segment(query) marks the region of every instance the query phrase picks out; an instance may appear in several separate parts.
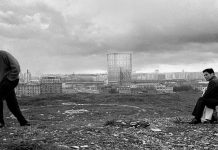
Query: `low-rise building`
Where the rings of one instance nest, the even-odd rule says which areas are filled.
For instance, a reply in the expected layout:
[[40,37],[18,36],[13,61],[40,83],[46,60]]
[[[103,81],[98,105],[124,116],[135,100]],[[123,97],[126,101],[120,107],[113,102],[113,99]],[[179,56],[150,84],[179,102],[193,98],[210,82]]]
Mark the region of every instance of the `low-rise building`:
[[119,94],[131,94],[131,88],[127,86],[120,86],[118,89]]
[[208,82],[206,81],[201,81],[197,83],[193,85],[192,84],[193,89],[196,89],[203,92],[205,89],[206,87],[207,89]]
[[169,87],[165,85],[159,85],[155,87],[158,93],[173,93],[173,87]]
[[17,87],[15,89],[16,95],[20,97],[23,96],[33,96],[40,95],[41,91],[40,93],[40,84],[38,83],[19,83]]
[[156,82],[153,83],[153,82],[149,83],[136,83],[133,85],[132,86],[139,88],[152,88],[159,85],[159,83],[158,82],[154,83]]
[[144,89],[141,88],[131,87],[131,94],[143,94],[144,93]]
[[60,77],[54,76],[43,76],[45,77],[41,77],[40,87],[41,91],[41,94],[58,94],[62,93],[62,83]]

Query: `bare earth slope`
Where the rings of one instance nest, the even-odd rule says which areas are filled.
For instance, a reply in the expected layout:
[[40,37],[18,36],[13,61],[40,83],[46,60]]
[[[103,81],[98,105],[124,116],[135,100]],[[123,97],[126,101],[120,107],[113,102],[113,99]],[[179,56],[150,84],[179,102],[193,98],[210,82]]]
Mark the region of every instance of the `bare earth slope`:
[[108,95],[82,94],[64,95],[48,96],[30,97],[20,99],[19,101],[23,114],[31,121],[32,127],[20,127],[17,121],[5,107],[5,117],[6,127],[0,130],[0,150],[54,150],[83,149],[109,149],[125,150],[150,149],[154,150],[167,149],[183,150],[186,149],[218,149],[218,124],[208,124],[190,125],[187,123],[191,118],[191,112],[197,99],[201,93],[189,93],[184,93],[169,94],[153,95]]

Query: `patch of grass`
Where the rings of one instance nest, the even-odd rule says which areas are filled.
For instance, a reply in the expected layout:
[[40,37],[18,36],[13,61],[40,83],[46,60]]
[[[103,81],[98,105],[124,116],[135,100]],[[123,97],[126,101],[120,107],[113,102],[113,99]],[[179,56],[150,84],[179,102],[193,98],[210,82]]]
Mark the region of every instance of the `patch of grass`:
[[115,126],[116,122],[116,120],[114,118],[113,120],[109,120],[104,123],[104,126]]
[[[155,125],[159,126],[164,122],[162,130],[164,131],[166,125],[172,126],[173,121],[169,122],[165,117],[172,117],[190,114],[190,110],[192,110],[196,101],[200,94],[196,93],[180,93],[170,94],[148,95],[130,95],[108,94],[78,94],[41,96],[20,98],[19,100],[20,106],[24,115],[32,124],[31,128],[23,128],[19,126],[17,120],[11,117],[11,115],[6,108],[5,111],[5,120],[7,127],[1,130],[0,131],[0,150],[67,150],[73,146],[82,148],[82,146],[89,147],[86,149],[146,149],[146,144],[155,144],[160,147],[162,141],[156,142],[153,138],[156,134],[165,143],[167,137],[159,133],[152,132],[148,129],[142,130],[139,128],[146,128],[150,123],[151,127]],[[87,112],[75,114],[66,114],[65,110],[78,110],[84,108]],[[63,105],[63,103],[72,103],[72,105]],[[63,143],[62,147],[56,143]],[[150,122],[143,121],[148,119]],[[142,136],[137,133],[135,132],[140,132]],[[154,142],[148,143],[149,140]],[[177,123],[176,125],[182,125]]]
[[35,141],[22,141],[20,142],[14,143],[6,145],[6,149],[9,150],[69,150],[70,148],[59,145],[53,144],[47,144]]

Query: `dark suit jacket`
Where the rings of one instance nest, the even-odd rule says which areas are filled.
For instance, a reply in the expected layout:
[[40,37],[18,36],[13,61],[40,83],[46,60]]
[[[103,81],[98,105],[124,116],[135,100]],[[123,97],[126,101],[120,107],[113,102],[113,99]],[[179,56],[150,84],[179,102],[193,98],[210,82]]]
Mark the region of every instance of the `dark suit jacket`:
[[218,100],[218,79],[215,75],[209,82],[207,88],[207,89],[203,95],[203,98],[214,98]]
[[20,68],[20,66],[18,62],[14,56],[13,56],[9,53],[5,51],[1,50],[0,51],[0,82],[6,77],[11,81],[13,81],[19,78]]

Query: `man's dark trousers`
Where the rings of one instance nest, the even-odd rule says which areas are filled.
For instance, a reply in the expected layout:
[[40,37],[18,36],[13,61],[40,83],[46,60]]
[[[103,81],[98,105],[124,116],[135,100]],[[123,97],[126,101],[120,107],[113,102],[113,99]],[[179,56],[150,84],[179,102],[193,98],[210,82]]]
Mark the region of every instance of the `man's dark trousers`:
[[8,107],[9,109],[12,113],[17,119],[21,125],[27,123],[26,119],[25,119],[20,110],[17,100],[14,88],[18,85],[19,79],[14,80],[16,81],[11,81],[6,78],[4,78],[0,84],[0,123],[3,123],[4,125],[3,110],[3,101],[5,98]]
[[218,99],[212,98],[208,98],[200,97],[198,100],[192,113],[193,117],[194,115],[196,119],[200,119],[202,116],[205,106],[209,107],[207,108],[215,109],[215,108],[218,104]]

